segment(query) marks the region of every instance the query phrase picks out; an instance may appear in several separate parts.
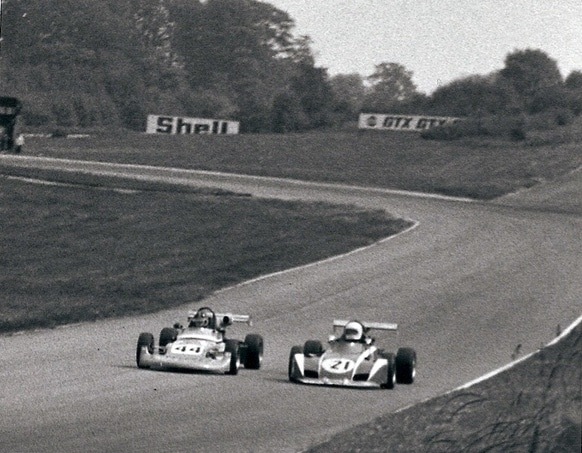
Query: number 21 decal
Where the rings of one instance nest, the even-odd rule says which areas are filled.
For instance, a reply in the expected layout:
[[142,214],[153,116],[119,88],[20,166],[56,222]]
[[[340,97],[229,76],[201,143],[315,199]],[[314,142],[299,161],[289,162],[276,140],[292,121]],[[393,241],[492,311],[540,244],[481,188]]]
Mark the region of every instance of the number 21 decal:
[[355,364],[352,360],[341,358],[336,358],[332,359],[326,359],[322,364],[322,368],[327,371],[331,373],[345,373],[350,371],[354,369]]

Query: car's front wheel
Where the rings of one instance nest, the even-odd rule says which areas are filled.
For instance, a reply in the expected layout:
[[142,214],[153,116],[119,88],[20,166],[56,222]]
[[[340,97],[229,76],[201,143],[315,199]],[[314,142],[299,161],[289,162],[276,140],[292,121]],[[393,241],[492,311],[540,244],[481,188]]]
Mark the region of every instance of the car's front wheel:
[[244,363],[245,368],[252,369],[260,369],[262,362],[263,358],[264,342],[262,336],[255,334],[249,334],[245,336],[244,344],[245,346]]
[[387,389],[394,389],[396,382],[396,374],[395,357],[393,353],[389,353],[383,352],[381,356],[387,360],[386,374],[386,378],[385,382],[381,386],[382,388]]
[[225,351],[230,353],[230,362],[229,369],[226,374],[233,375],[237,375],[240,365],[240,360],[239,341],[235,340],[226,340],[225,345]]
[[296,382],[294,369],[295,367],[295,361],[294,359],[297,354],[303,354],[304,350],[301,346],[293,346],[291,349],[289,357],[288,368],[288,377],[291,382]]
[[169,327],[166,327],[161,330],[159,340],[159,346],[163,348],[165,348],[167,344],[174,342],[177,339],[178,333],[177,329]]
[[148,352],[153,355],[154,347],[154,336],[150,333],[141,333],[138,338],[136,353],[136,360],[138,368],[148,368],[142,364],[142,359],[143,347],[146,347]]
[[317,340],[309,340],[304,343],[303,353],[307,356],[320,356],[323,354],[324,350],[321,341]]
[[416,352],[411,348],[399,348],[395,359],[396,365],[396,373],[397,383],[402,384],[412,384],[414,381],[416,373]]

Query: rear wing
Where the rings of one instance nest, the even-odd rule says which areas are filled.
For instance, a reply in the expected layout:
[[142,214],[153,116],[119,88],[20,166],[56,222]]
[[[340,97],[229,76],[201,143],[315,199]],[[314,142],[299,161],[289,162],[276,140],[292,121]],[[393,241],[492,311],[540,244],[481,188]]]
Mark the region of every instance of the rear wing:
[[233,323],[245,323],[252,327],[252,321],[250,315],[244,315],[232,314],[228,313],[226,314],[216,313],[216,317],[217,321],[225,326],[230,325]]
[[[394,323],[367,322],[360,322],[366,330],[372,330],[397,331],[398,329],[398,324]],[[350,321],[346,320],[333,320],[333,327],[336,328],[344,327]]]

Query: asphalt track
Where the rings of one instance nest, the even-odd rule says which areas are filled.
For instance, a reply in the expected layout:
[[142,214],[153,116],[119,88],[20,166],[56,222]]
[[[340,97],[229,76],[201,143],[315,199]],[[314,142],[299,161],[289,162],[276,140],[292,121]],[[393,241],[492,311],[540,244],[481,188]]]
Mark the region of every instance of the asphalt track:
[[[204,302],[218,310],[253,315],[252,330],[266,337],[265,363],[260,371],[242,370],[237,377],[139,370],[135,365],[135,347],[138,333],[149,330],[157,336],[161,328],[183,319],[189,306],[148,316],[65,327],[0,337],[0,450],[7,452],[133,452],[174,451],[227,452],[299,451],[339,431],[457,387],[507,363],[519,343],[524,355],[553,340],[557,330],[575,321],[582,312],[581,172],[575,172],[562,184],[548,185],[549,196],[543,186],[523,196],[527,201],[522,208],[519,194],[496,203],[479,203],[382,190],[167,169],[68,162],[69,169],[161,179],[179,184],[219,187],[265,197],[328,201],[382,209],[419,222],[414,229],[355,253],[259,279],[217,293]],[[334,317],[399,323],[398,345],[414,346],[420,358],[416,384],[391,390],[359,390],[305,386],[288,383],[286,375],[288,353],[292,345],[311,339],[326,339]],[[62,161],[1,156],[4,165],[64,166]],[[242,337],[248,330],[237,327],[230,335]],[[566,209],[556,205],[567,199]],[[542,203],[536,204],[536,190]]]

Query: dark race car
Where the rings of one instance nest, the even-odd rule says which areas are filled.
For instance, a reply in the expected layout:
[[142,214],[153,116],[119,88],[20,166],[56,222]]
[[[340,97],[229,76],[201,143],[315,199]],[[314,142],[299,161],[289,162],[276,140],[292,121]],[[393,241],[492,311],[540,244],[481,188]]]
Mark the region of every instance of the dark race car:
[[232,339],[227,339],[225,333],[227,327],[235,322],[240,322],[250,324],[250,316],[246,315],[224,314],[216,314],[208,306],[189,313],[187,326],[183,327],[177,324],[172,327],[166,327],[161,330],[157,347],[152,333],[140,333],[137,344],[136,359],[138,368],[173,369],[183,369],[204,371],[236,375],[241,365],[248,369],[260,369],[263,357],[263,338],[257,334],[248,334],[243,341]]
[[[396,383],[403,384],[412,384],[415,378],[416,370],[416,352],[411,348],[405,347],[399,348],[395,354],[375,346],[375,340],[367,334],[371,330],[397,331],[397,324],[369,322],[364,323],[357,321],[333,320],[334,334],[330,338],[326,349],[319,340],[310,340],[305,342],[304,346],[294,346],[291,350],[289,358],[288,375],[290,381],[308,384],[330,385],[354,387],[393,389]],[[343,333],[339,336],[335,335],[335,328],[343,328]]]

